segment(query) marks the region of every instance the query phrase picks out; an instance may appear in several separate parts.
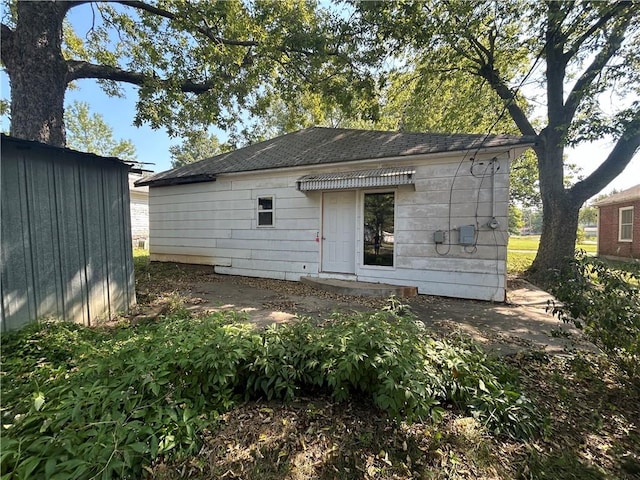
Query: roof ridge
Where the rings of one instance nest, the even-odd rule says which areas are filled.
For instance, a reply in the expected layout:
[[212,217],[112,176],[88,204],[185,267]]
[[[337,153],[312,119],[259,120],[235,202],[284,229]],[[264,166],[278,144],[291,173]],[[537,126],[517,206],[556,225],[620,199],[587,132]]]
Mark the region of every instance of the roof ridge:
[[389,133],[398,134],[424,135],[445,136],[466,136],[482,138],[483,137],[498,137],[503,136],[508,137],[521,138],[526,136],[508,133],[482,134],[484,133],[450,132],[437,131],[426,132],[414,131],[392,130],[366,129],[356,128],[334,127],[328,127],[315,125],[310,127],[306,127],[280,136],[281,137],[307,130],[317,129],[328,130],[338,130],[356,132],[365,132],[391,134]]

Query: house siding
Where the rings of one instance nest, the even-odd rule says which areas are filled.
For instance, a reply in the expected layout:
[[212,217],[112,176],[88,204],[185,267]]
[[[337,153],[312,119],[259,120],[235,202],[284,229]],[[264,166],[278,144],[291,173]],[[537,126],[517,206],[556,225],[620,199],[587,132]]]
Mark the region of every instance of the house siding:
[[129,213],[128,166],[116,161],[3,136],[1,170],[1,253],[0,291],[2,296],[1,311],[1,328],[6,331],[43,317],[57,317],[86,324],[128,309],[135,301]]
[[[322,191],[305,192],[296,191],[296,182],[302,175],[380,167],[415,166],[415,185],[358,190],[356,197],[356,264],[354,278],[363,281],[417,286],[419,293],[478,299],[503,301],[505,297],[509,155],[501,154],[493,188],[489,157],[471,173],[469,159],[465,162],[461,157],[415,158],[401,162],[377,162],[328,168],[283,169],[279,172],[221,175],[213,182],[150,188],[150,246],[151,260],[212,264],[218,273],[295,280],[307,275],[321,275],[321,242],[315,238],[322,235]],[[362,265],[363,194],[371,191],[394,191],[396,207],[395,236],[395,267],[377,268]],[[256,198],[267,195],[275,197],[275,227],[257,227]],[[476,247],[457,245],[457,227],[470,224],[479,226]],[[435,245],[433,235],[436,230],[449,230],[453,245]],[[494,231],[487,226],[493,212],[500,226]],[[495,205],[491,204],[495,191]]]
[[[604,257],[615,259],[640,259],[640,199],[617,203],[599,206],[598,233],[598,255]],[[633,215],[632,242],[623,242],[619,241],[619,208],[633,207]]]
[[131,233],[134,247],[146,246],[149,235],[149,198],[148,187],[137,187],[133,184],[143,176],[137,173],[129,173],[130,210],[131,226]]
[[[226,267],[234,269],[232,274],[296,280],[303,274],[318,273],[317,245],[315,238],[318,228],[319,202],[294,189],[297,176],[276,176],[252,179],[234,178],[214,182],[166,187],[154,187],[150,189],[150,251],[152,260],[174,260],[215,265],[222,270]],[[257,197],[271,195],[275,197],[275,227],[257,227]]]
[[132,192],[130,199],[131,229],[132,238],[136,246],[138,240],[146,240],[149,236],[149,217],[148,194],[144,195],[139,195]]

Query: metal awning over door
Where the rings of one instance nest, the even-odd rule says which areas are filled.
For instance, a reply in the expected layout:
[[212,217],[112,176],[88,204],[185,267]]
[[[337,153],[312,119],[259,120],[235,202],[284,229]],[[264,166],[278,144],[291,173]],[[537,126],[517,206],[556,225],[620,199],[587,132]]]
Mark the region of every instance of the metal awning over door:
[[300,177],[297,181],[297,189],[301,191],[328,190],[336,190],[358,188],[365,188],[391,186],[408,185],[414,184],[415,167],[400,167],[398,168],[384,168],[367,170],[307,175]]

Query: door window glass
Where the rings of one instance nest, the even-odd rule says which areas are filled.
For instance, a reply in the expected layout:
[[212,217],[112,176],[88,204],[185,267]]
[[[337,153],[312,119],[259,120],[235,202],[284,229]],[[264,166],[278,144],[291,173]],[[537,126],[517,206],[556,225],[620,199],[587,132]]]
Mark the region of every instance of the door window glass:
[[364,195],[364,243],[363,247],[364,257],[363,261],[364,265],[375,266],[394,266],[394,247],[395,243],[394,234],[395,219],[394,218],[394,192],[387,193],[368,193]]

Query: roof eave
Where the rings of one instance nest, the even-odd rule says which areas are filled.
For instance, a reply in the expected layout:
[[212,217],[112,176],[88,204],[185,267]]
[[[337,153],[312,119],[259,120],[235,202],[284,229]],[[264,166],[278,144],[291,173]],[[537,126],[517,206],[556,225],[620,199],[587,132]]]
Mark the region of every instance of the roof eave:
[[216,181],[217,174],[201,174],[195,175],[181,177],[163,178],[154,180],[152,179],[147,180],[143,179],[136,181],[134,185],[137,187],[146,186],[152,187],[167,186],[196,183],[211,182]]

